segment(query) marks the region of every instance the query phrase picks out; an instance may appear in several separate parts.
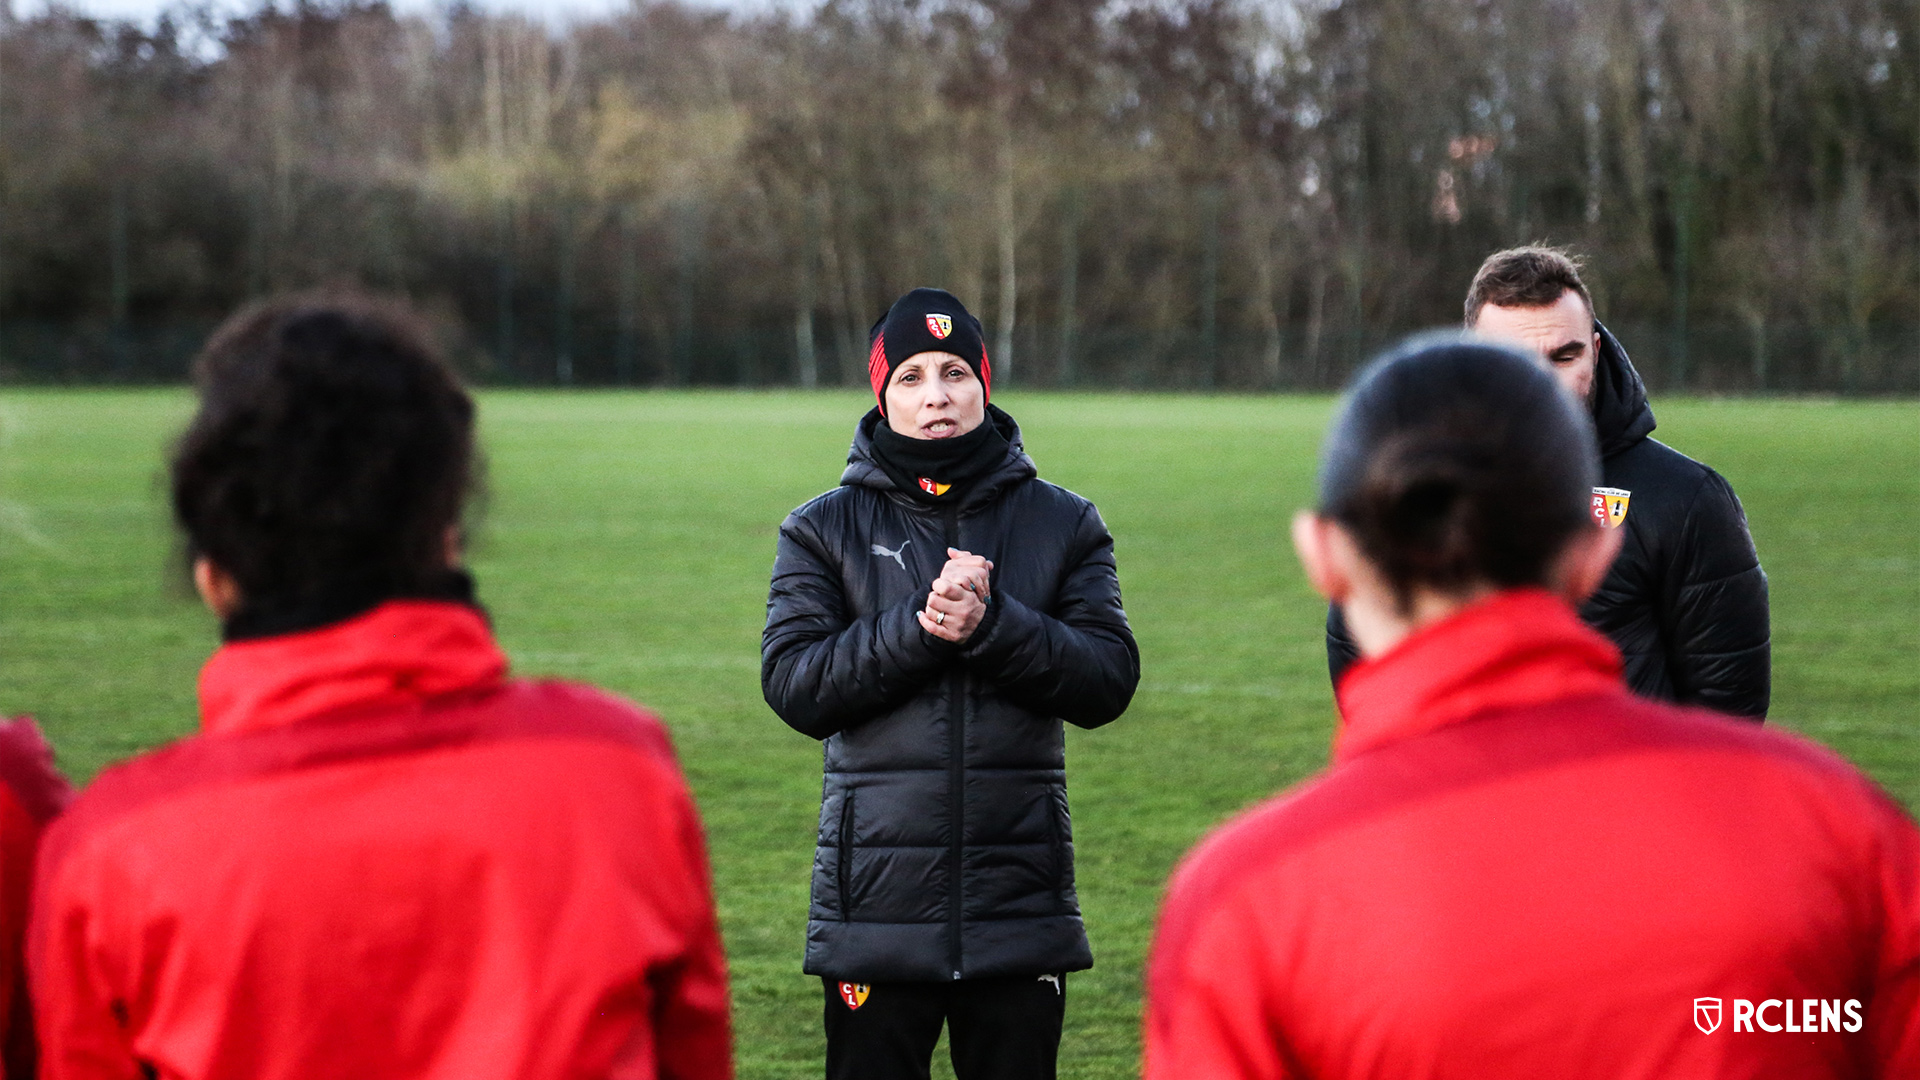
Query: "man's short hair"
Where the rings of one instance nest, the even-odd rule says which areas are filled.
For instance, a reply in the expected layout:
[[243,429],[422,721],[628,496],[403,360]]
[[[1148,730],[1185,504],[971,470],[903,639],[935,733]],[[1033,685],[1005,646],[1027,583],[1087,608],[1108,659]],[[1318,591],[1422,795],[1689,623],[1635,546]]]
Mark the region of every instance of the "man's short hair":
[[448,574],[447,529],[456,525],[479,476],[474,437],[475,405],[420,318],[401,303],[356,295],[309,294],[265,302],[234,315],[215,333],[193,366],[201,405],[175,450],[171,467],[173,507],[193,558],[204,556],[235,579],[249,611],[301,609],[434,595]]
[[1556,303],[1566,291],[1573,291],[1581,297],[1591,316],[1595,315],[1591,296],[1581,279],[1578,257],[1563,249],[1541,245],[1530,245],[1499,251],[1487,257],[1475,275],[1465,301],[1465,325],[1472,327],[1483,307],[1489,304],[1500,307],[1545,307]]

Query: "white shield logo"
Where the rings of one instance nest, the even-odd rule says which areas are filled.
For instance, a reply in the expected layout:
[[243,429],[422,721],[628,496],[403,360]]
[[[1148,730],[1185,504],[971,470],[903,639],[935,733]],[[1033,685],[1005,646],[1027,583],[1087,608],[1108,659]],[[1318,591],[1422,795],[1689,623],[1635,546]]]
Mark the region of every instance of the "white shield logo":
[[1722,1000],[1717,998],[1695,998],[1694,1003],[1694,1023],[1703,1034],[1712,1034],[1720,1026],[1722,1019]]

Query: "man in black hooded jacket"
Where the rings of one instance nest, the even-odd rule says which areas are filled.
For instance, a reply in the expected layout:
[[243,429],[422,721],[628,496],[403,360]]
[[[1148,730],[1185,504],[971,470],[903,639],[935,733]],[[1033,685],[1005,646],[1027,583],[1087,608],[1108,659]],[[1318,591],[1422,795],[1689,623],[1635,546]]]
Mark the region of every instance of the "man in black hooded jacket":
[[[1596,319],[1576,262],[1557,248],[1521,247],[1490,255],[1476,275],[1466,301],[1466,327],[1514,343],[1537,355],[1575,397],[1588,403],[1603,457],[1603,484],[1593,492],[1593,514],[1601,524],[1626,530],[1624,545],[1602,587],[1580,609],[1585,621],[1608,636],[1622,652],[1628,684],[1639,694],[1760,721],[1766,717],[1770,694],[1770,636],[1767,585],[1739,502],[1725,480],[1712,469],[1649,437],[1656,424],[1641,380],[1618,341]],[[1335,685],[1358,657],[1338,608],[1332,608],[1326,625],[1329,666]]]
[[925,1077],[943,1023],[959,1080],[1046,1080],[1054,1075],[1068,973],[1093,964],[1075,893],[1062,721],[1097,728],[1123,713],[1140,679],[1138,652],[1121,604],[1111,537],[1092,503],[1039,478],[1011,416],[986,402],[992,378],[978,322],[946,291],[918,288],[897,301],[873,331],[869,373],[879,405],[859,422],[840,486],[796,509],[780,527],[763,640],[762,691],[775,712],[794,729],[824,742],[824,778],[804,967],[823,979],[828,1078]]

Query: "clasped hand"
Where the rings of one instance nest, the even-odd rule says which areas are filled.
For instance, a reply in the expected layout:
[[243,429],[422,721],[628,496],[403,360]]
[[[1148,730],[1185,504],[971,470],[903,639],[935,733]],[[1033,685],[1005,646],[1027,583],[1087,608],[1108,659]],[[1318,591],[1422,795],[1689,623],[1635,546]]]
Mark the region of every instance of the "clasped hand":
[[947,548],[949,559],[938,577],[932,582],[925,607],[917,614],[920,624],[929,634],[956,643],[966,641],[978,626],[984,615],[989,597],[991,561],[965,551]]

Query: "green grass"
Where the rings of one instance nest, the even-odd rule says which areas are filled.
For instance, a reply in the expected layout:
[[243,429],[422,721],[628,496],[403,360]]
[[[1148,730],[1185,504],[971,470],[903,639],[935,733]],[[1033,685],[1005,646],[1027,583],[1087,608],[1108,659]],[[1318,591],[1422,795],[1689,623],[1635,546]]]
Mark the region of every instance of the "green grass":
[[[835,483],[863,394],[498,393],[482,399],[492,492],[474,560],[484,597],[519,671],[599,682],[651,705],[670,722],[708,823],[733,980],[742,1078],[818,1076],[819,984],[799,974],[820,751],[768,712],[757,686],[757,646],[776,527],[787,510]],[[1320,608],[1291,563],[1285,521],[1309,497],[1313,460],[1331,399],[1062,396],[1012,393],[1002,402],[1021,419],[1042,474],[1097,501],[1116,536],[1125,598],[1143,650],[1144,682],[1132,710],[1108,729],[1068,737],[1081,892],[1098,967],[1072,979],[1063,1075],[1111,1078],[1136,1075],[1140,972],[1162,883],[1173,860],[1214,822],[1322,766],[1333,722],[1320,635]],[[193,677],[214,643],[214,627],[177,582],[159,478],[164,450],[191,406],[185,392],[11,391],[0,393],[0,710],[37,713],[76,778],[194,726]],[[1920,409],[1909,403],[1662,401],[1660,437],[1721,469],[1742,496],[1774,588],[1775,718],[1838,748],[1911,806],[1920,804]]]

